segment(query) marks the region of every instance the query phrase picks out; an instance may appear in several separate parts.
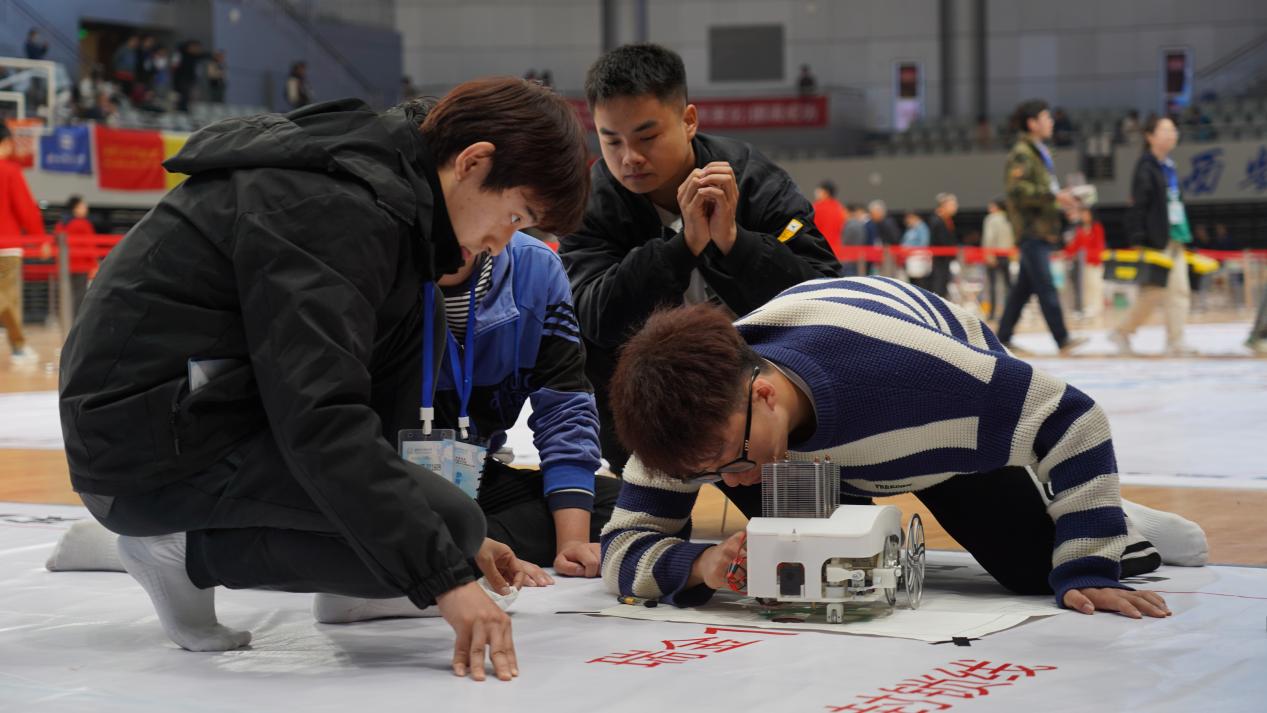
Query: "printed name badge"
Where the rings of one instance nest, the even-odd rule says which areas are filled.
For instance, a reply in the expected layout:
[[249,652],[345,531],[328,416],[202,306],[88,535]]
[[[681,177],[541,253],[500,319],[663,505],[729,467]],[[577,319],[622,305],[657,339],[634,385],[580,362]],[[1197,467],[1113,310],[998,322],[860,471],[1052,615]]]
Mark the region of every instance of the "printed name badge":
[[432,471],[449,481],[454,483],[454,445],[457,433],[452,429],[433,429],[429,435],[418,429],[407,429],[399,431],[399,454],[405,460]]
[[453,472],[452,482],[474,499],[477,496],[487,453],[487,447],[458,440],[453,443],[453,454],[452,458]]
[[1168,216],[1169,224],[1177,226],[1187,223],[1186,212],[1183,202],[1172,198],[1168,203]]

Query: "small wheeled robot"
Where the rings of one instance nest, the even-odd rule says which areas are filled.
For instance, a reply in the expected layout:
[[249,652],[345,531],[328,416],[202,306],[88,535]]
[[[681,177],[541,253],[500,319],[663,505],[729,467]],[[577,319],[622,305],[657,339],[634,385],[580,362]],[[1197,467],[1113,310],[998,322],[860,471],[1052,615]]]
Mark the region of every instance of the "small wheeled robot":
[[753,518],[747,526],[746,592],[762,602],[825,604],[827,623],[843,623],[846,605],[883,602],[895,607],[899,588],[905,591],[905,604],[913,610],[920,605],[925,569],[925,546],[923,526],[918,514],[914,514],[903,531],[901,510],[891,505],[839,505],[839,468],[828,463],[794,463],[786,462],[763,466],[763,512],[777,516]]

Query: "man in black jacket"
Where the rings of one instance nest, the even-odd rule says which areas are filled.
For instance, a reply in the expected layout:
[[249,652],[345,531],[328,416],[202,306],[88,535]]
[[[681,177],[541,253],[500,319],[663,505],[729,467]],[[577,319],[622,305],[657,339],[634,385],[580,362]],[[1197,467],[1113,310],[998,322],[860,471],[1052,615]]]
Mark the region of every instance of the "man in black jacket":
[[[930,233],[930,246],[936,248],[952,248],[958,246],[959,242],[955,232],[954,218],[958,210],[957,196],[950,193],[938,193],[935,199],[937,207],[928,222]],[[952,277],[951,264],[955,259],[950,256],[934,256],[930,278],[930,291],[945,299],[949,299],[949,285]]]
[[[517,673],[509,620],[476,583],[471,558],[489,575],[523,570],[508,548],[488,544],[479,506],[450,482],[397,456],[397,431],[418,426],[421,383],[423,290],[477,252],[499,253],[518,229],[569,230],[579,222],[587,187],[582,131],[569,105],[541,87],[516,79],[488,79],[462,84],[437,104],[417,103],[379,114],[354,99],[311,106],[286,115],[265,115],[221,122],[199,132],[165,167],[191,176],[143,218],[105,261],[64,348],[61,378],[61,416],[73,486],[102,525],[120,534],[120,558],[151,596],[168,636],[189,650],[222,650],[246,644],[250,633],[229,630],[216,622],[212,586],[408,598],[420,607],[436,605],[458,635],[453,671],[483,680],[486,647],[500,679]],[[446,330],[442,308],[434,321],[437,338]]]
[[607,401],[607,389],[618,348],[657,307],[710,301],[739,316],[759,307],[782,290],[806,280],[839,275],[840,264],[814,224],[812,207],[787,174],[751,147],[739,141],[699,134],[696,107],[687,103],[685,69],[680,56],[652,43],[621,46],[599,58],[587,73],[586,92],[604,155],[591,169],[591,191],[581,230],[562,238],[559,252],[569,276],[587,351],[587,371],[599,403],[603,453],[614,470],[620,471],[628,457],[616,438]]

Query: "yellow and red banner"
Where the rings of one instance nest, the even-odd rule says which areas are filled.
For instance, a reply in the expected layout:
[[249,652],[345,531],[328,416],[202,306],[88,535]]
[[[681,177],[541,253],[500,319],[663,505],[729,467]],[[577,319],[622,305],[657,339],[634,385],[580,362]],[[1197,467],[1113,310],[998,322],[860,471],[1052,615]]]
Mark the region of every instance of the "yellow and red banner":
[[[182,149],[187,141],[189,134],[183,133],[176,133],[162,132],[162,140],[164,149],[163,158],[165,160],[172,157]],[[165,173],[166,178],[165,183],[166,189],[170,190],[178,185],[188,177],[184,174],[176,173]]]
[[95,129],[94,144],[99,188],[106,190],[160,191],[167,189],[166,173],[161,164],[164,158],[164,143],[161,135],[158,131],[115,129],[97,125]]

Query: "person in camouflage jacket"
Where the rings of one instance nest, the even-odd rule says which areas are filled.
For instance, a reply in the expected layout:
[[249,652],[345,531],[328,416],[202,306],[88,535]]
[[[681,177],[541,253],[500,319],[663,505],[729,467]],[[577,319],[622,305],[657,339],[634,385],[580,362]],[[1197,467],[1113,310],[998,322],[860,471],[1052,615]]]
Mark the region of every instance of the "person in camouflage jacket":
[[1051,154],[1045,143],[1052,136],[1053,122],[1047,103],[1041,100],[1029,100],[1019,105],[1013,116],[1014,127],[1021,133],[1008,157],[1005,172],[1005,191],[1008,215],[1018,240],[1020,255],[1020,273],[1009,293],[997,336],[1011,351],[1018,351],[1011,344],[1011,337],[1022,310],[1032,295],[1037,295],[1045,321],[1063,355],[1086,340],[1070,337],[1064,323],[1061,306],[1050,269],[1050,255],[1060,244],[1062,207],[1072,201],[1070,194],[1059,187]]

